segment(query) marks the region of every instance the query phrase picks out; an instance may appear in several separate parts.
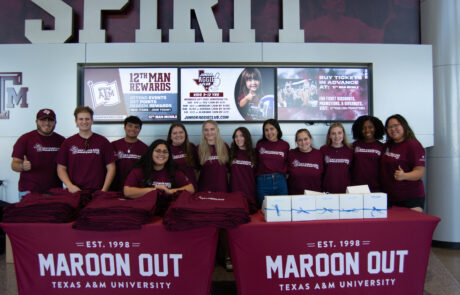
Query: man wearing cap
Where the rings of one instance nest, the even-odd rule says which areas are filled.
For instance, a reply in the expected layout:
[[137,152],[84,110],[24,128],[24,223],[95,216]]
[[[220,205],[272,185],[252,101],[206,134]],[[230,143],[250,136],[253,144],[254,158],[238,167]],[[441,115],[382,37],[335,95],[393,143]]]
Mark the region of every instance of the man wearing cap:
[[18,188],[20,198],[29,192],[46,192],[51,188],[62,187],[62,183],[57,175],[56,169],[57,165],[55,159],[62,143],[64,141],[64,137],[54,132],[56,121],[56,116],[53,110],[49,109],[42,109],[37,113],[36,120],[37,129],[23,135],[18,139],[13,148],[11,168],[15,171],[20,173]]

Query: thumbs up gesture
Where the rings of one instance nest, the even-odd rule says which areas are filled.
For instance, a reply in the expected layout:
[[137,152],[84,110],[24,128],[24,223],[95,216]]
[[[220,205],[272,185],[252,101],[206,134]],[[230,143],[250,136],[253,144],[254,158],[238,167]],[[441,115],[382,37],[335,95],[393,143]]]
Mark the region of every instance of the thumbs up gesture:
[[24,157],[22,165],[22,170],[25,171],[30,171],[31,169],[31,162],[28,160],[26,155],[24,155]]
[[405,179],[405,174],[406,174],[403,169],[402,169],[399,164],[397,171],[396,169],[394,175],[395,180],[400,181],[406,180]]

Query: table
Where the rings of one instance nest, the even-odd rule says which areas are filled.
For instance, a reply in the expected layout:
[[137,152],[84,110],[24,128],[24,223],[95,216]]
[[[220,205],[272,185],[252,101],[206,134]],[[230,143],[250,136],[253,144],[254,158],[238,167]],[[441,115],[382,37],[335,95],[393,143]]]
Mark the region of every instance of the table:
[[4,223],[0,224],[11,240],[19,295],[54,294],[64,295],[83,294],[193,294],[208,295],[210,292],[218,235],[217,229],[211,227],[179,232],[169,232],[164,229],[160,218],[138,230],[107,232],[82,231],[71,229],[72,223],[59,224],[41,223]]
[[388,211],[388,218],[382,219],[347,220],[336,220],[266,223],[261,213],[253,215],[251,222],[235,229],[227,230],[237,288],[239,295],[300,294],[376,294],[409,295],[423,294],[424,284],[433,232],[440,219],[435,217],[408,209],[395,207]]

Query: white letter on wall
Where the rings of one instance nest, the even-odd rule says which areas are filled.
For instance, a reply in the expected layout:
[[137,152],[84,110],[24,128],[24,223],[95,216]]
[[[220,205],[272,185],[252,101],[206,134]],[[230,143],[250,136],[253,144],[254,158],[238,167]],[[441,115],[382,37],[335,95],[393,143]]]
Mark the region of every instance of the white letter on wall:
[[127,4],[129,0],[84,0],[84,23],[83,30],[79,30],[79,43],[105,43],[106,38],[105,31],[101,29],[101,10],[120,10]]
[[136,30],[135,35],[135,42],[161,42],[161,30],[157,28],[158,16],[158,0],[140,0],[140,29]]
[[230,29],[230,42],[248,42],[252,43],[255,42],[255,30],[251,28],[251,0],[234,0],[234,29]]
[[193,9],[196,15],[204,42],[222,43],[222,30],[218,28],[214,15],[211,8],[217,4],[217,0],[174,0],[173,29],[169,30],[169,42],[195,42],[195,34],[193,29],[190,29],[191,17],[191,10]]
[[282,43],[296,42],[303,43],[304,41],[304,30],[300,30],[300,7],[299,0],[282,0],[282,27],[284,28],[279,30],[279,42]]
[[72,33],[72,8],[67,4],[59,0],[30,0],[55,18],[55,30],[42,30],[42,20],[35,19],[33,20],[25,20],[25,37],[32,43],[63,43],[71,37]]

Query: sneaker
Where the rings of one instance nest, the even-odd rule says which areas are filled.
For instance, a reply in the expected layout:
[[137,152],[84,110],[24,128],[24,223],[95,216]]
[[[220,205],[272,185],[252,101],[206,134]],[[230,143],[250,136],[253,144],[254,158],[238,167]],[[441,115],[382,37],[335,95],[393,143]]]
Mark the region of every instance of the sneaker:
[[225,260],[225,268],[227,272],[231,272],[233,271],[233,267],[232,262],[230,257],[227,257]]

